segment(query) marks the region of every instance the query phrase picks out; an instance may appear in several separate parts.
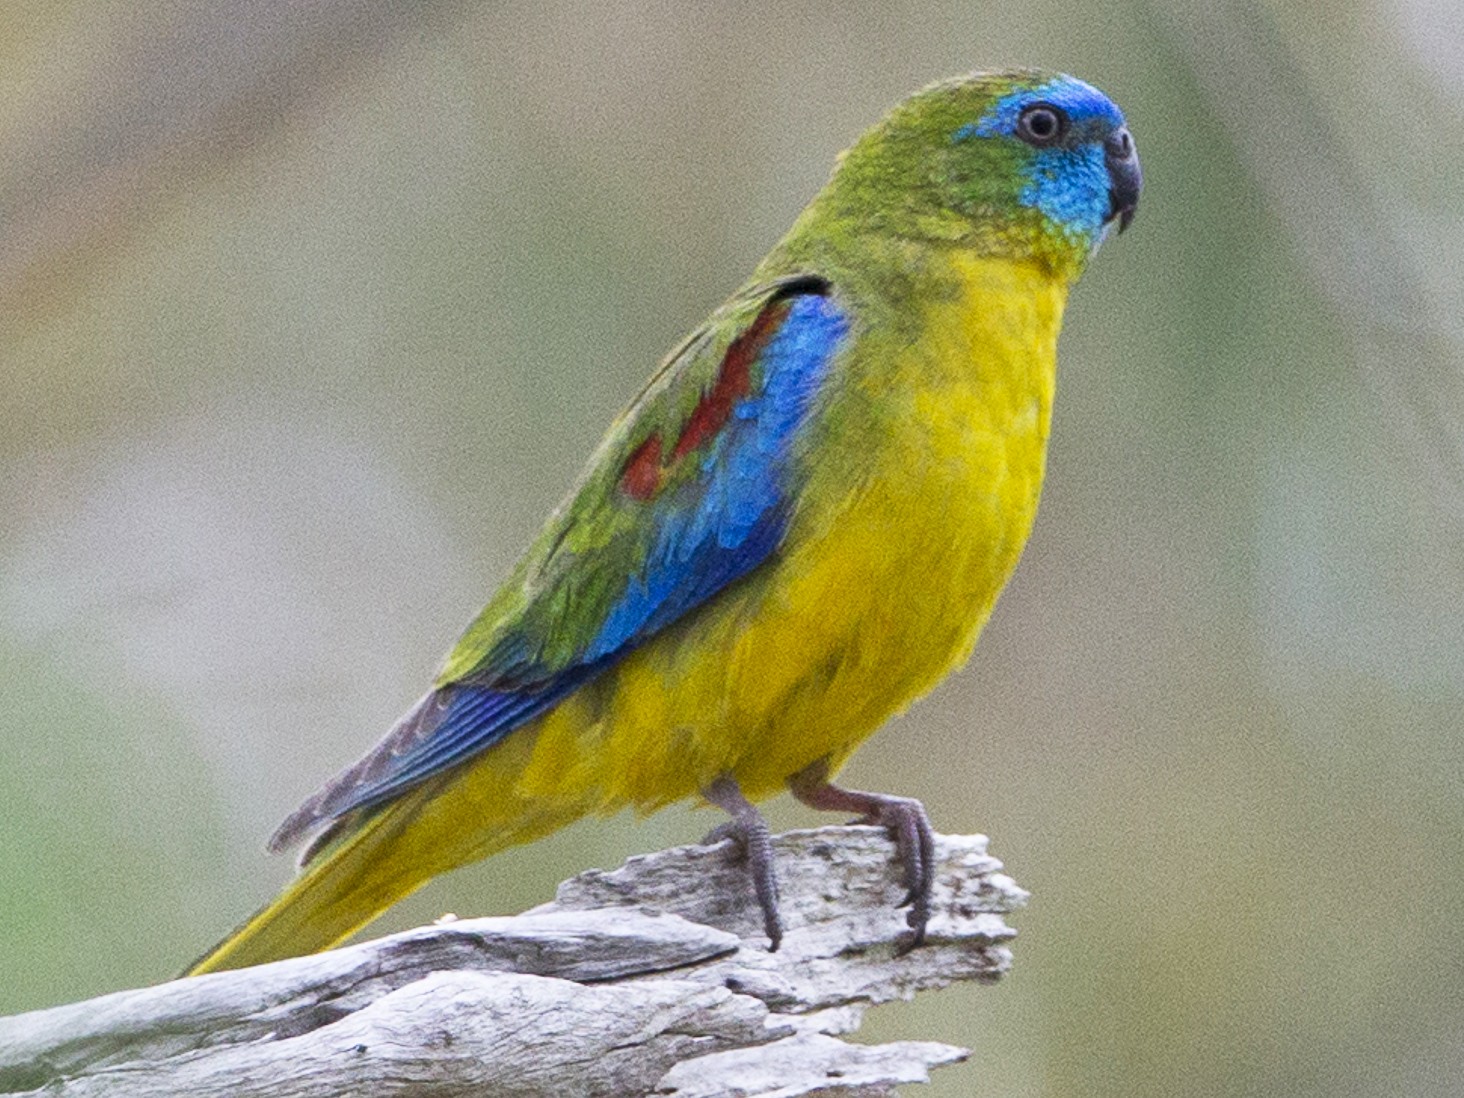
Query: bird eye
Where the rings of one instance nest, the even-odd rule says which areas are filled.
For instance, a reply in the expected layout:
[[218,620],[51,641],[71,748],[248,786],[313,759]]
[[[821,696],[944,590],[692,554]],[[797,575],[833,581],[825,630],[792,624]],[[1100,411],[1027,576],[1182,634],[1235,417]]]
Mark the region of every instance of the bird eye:
[[1069,121],[1067,114],[1059,108],[1047,103],[1036,103],[1024,109],[1017,120],[1016,135],[1022,140],[1036,147],[1050,146],[1060,140],[1067,132]]

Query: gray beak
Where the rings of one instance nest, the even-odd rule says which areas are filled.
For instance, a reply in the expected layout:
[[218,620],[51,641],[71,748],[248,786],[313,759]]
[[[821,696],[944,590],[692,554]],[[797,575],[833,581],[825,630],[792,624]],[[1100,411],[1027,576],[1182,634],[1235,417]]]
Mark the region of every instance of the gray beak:
[[1121,127],[1104,141],[1105,161],[1110,180],[1110,209],[1104,224],[1118,219],[1121,234],[1133,220],[1142,188],[1142,173],[1135,144],[1127,127]]

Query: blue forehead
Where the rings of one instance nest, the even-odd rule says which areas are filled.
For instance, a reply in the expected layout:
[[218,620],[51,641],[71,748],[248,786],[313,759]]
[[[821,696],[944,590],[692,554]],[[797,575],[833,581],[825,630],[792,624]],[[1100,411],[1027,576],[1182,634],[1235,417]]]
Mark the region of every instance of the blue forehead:
[[994,136],[1013,133],[1019,116],[1025,108],[1036,102],[1046,102],[1062,108],[1078,126],[1097,120],[1115,128],[1124,124],[1122,112],[1107,96],[1089,84],[1070,76],[1061,76],[1036,87],[1019,89],[999,99],[977,122],[957,131],[957,137]]

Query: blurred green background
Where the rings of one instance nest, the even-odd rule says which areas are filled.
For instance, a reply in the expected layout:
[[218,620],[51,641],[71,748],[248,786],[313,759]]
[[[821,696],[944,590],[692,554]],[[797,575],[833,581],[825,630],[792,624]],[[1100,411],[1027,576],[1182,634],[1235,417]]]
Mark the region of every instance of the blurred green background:
[[[1049,482],[1030,549],[969,667],[869,743],[847,773],[853,783],[923,796],[943,830],[985,832],[1032,899],[1007,981],[877,1010],[864,1036],[943,1039],[975,1048],[929,1095],[1444,1095],[1464,1083],[1464,303],[1457,258],[1464,253],[1464,16],[1447,0],[1174,4],[1039,2],[734,5],[171,0],[151,5],[13,0],[0,25],[0,1013],[30,1009],[166,978],[277,889],[291,869],[260,846],[284,813],[389,726],[563,492],[606,423],[672,343],[738,284],[826,177],[833,155],[911,89],[970,68],[1027,62],[1082,74],[1124,105],[1143,154],[1148,190],[1134,231],[1110,243],[1074,296],[1064,336]],[[648,820],[589,824],[438,882],[380,925],[394,929],[438,914],[509,912],[546,899],[566,874],[702,834],[713,818],[678,808]],[[780,827],[815,818],[778,802]]]

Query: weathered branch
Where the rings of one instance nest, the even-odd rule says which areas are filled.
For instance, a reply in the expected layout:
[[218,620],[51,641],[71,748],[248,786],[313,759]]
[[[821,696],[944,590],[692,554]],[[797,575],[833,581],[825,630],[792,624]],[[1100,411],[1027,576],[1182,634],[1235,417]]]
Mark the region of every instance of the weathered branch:
[[965,1050],[921,1041],[862,1047],[836,1037],[856,1029],[867,1006],[964,979],[995,979],[1009,968],[1012,931],[1001,918],[1027,898],[986,852],[985,836],[937,836],[939,871],[928,945],[901,957],[895,951],[904,926],[892,846],[879,828],[842,827],[788,833],[775,839],[786,935],[780,952],[768,954],[745,871],[730,859],[731,845],[681,847],[633,859],[614,872],[591,871],[561,884],[556,901],[515,917],[451,921],[310,957],[185,980],[0,1020],[0,1095],[320,1098],[337,1095],[611,1096],[876,1098],[900,1083],[925,1081],[929,1068],[965,1058]]

